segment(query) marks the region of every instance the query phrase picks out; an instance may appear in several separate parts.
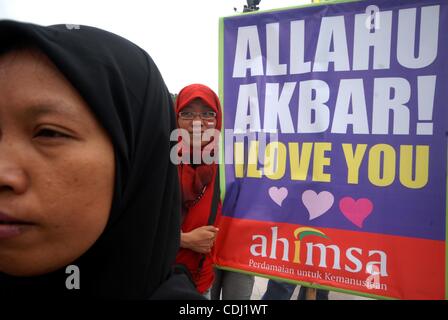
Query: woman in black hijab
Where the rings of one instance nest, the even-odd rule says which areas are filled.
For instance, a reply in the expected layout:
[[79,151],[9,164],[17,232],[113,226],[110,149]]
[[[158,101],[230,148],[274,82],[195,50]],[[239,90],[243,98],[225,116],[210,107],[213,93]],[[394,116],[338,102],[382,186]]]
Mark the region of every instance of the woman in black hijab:
[[[46,27],[11,21],[0,21],[0,139],[0,297],[86,297],[140,299],[200,299],[185,275],[171,272],[179,244],[180,224],[179,190],[176,167],[170,161],[170,133],[176,126],[171,97],[156,66],[146,52],[123,38],[105,31],[85,26],[61,25]],[[68,290],[67,283],[71,270],[67,265],[74,265],[79,271],[79,289]]]

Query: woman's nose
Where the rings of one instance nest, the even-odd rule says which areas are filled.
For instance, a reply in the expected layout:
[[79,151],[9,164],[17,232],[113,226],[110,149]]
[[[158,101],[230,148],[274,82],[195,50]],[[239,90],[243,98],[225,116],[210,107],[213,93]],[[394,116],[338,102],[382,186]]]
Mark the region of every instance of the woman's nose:
[[21,194],[27,191],[29,181],[28,177],[25,171],[14,159],[11,154],[8,154],[8,151],[0,147],[0,194],[6,192],[13,192],[17,194]]
[[199,128],[203,125],[203,121],[199,118],[200,119],[195,118],[193,121],[192,125],[194,126],[192,127],[199,127]]

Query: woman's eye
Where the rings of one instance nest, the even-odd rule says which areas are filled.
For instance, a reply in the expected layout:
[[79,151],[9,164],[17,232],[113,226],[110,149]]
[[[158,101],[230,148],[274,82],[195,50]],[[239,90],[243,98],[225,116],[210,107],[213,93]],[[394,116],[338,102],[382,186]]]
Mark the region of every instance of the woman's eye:
[[61,132],[50,129],[40,129],[35,136],[36,137],[55,138],[66,138],[70,137],[70,136]]
[[180,116],[181,114],[181,118],[182,117],[187,119],[194,118],[194,113],[192,112],[181,112]]
[[216,113],[211,111],[207,112],[204,112],[204,116],[207,118],[212,118],[216,117]]

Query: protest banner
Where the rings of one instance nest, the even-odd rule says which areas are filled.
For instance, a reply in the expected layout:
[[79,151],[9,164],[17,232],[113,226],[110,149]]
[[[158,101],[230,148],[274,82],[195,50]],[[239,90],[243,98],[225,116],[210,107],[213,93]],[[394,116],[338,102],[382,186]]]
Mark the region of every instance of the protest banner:
[[217,267],[260,275],[317,288],[324,288],[378,298],[421,299],[447,299],[447,204],[447,145],[448,117],[446,103],[448,99],[448,39],[444,36],[448,26],[448,2],[441,0],[371,0],[312,5],[226,17],[220,20],[220,97],[224,107],[224,138],[221,169],[223,213],[215,250]]

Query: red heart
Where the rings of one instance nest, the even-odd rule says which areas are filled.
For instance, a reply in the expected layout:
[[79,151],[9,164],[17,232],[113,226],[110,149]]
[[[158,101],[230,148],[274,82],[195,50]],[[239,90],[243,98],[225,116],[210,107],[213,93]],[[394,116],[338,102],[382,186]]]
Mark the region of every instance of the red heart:
[[373,208],[373,204],[368,198],[363,198],[356,200],[350,197],[345,197],[340,200],[339,205],[340,210],[347,219],[360,228],[362,228],[364,220],[372,213]]

